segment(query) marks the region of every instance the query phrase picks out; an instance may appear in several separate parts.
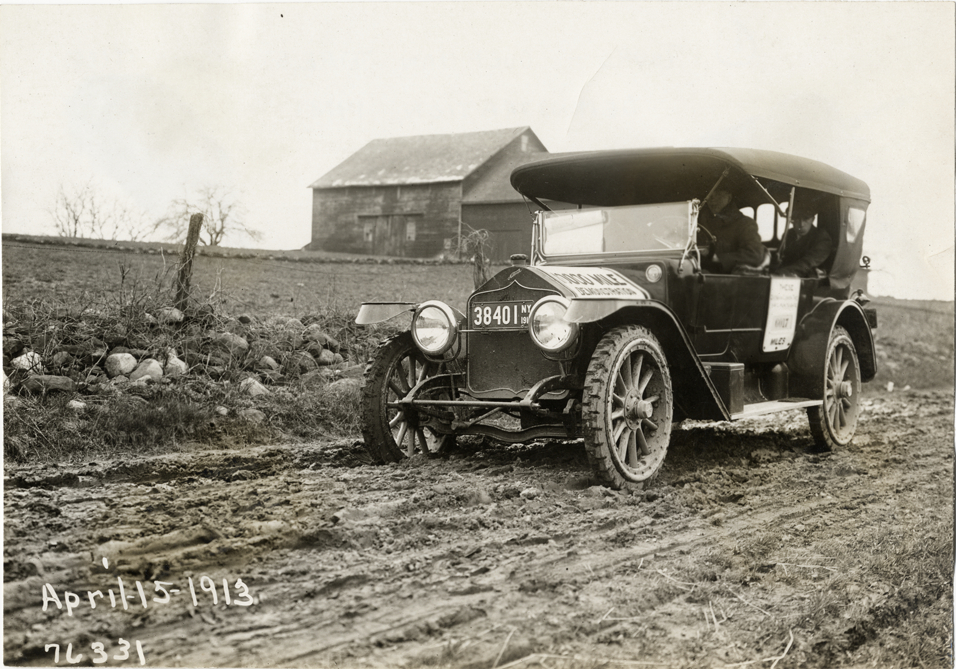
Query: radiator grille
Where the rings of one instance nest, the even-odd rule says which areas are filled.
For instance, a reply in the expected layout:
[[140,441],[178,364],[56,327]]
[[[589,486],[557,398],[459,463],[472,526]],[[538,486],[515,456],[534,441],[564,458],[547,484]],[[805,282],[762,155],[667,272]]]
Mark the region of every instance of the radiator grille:
[[[561,373],[558,362],[547,359],[533,342],[526,328],[512,329],[471,330],[468,334],[468,383],[471,390],[484,397],[507,398],[522,395],[541,379]],[[495,304],[503,302],[527,301],[533,303],[545,295],[558,294],[557,291],[538,288],[528,288],[516,282],[503,288],[474,294],[469,301],[469,315],[477,305]]]

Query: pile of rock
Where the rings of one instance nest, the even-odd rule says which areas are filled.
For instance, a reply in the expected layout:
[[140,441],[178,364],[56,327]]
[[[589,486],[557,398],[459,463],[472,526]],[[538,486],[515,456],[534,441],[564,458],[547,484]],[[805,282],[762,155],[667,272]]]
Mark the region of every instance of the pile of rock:
[[110,390],[119,386],[167,383],[186,375],[238,382],[242,390],[250,395],[267,394],[269,385],[286,384],[296,380],[308,382],[325,382],[361,376],[363,366],[347,362],[345,348],[316,322],[307,325],[297,318],[278,317],[262,322],[245,315],[224,320],[211,317],[188,319],[177,309],[167,308],[147,317],[148,331],[131,334],[115,324],[79,343],[69,343],[77,337],[58,336],[55,331],[39,336],[34,330],[16,327],[16,323],[5,323],[3,345],[4,389],[18,388],[30,393],[66,392]]

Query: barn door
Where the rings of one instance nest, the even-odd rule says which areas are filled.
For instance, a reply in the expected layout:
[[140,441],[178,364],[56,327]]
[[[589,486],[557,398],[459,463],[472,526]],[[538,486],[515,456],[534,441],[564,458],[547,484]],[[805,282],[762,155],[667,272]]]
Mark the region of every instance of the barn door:
[[362,216],[363,230],[366,248],[372,255],[405,256],[406,224],[405,217],[401,215],[380,215],[378,216]]

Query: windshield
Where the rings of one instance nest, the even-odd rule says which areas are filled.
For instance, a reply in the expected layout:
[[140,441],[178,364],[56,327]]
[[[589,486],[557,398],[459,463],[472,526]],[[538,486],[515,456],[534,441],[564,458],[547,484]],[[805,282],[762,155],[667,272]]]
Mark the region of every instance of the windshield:
[[545,256],[583,255],[604,253],[617,254],[630,254],[638,252],[684,251],[696,223],[697,201],[680,202],[646,205],[541,212],[541,249]]

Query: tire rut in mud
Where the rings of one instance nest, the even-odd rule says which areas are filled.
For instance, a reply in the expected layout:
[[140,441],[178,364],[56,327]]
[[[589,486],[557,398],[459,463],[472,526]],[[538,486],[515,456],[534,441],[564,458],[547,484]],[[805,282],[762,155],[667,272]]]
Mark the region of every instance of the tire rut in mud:
[[[790,652],[812,667],[818,657],[866,651],[904,614],[906,591],[876,590],[853,574],[862,602],[842,626],[799,618],[848,567],[824,553],[845,537],[860,537],[882,522],[904,536],[921,514],[935,513],[952,528],[951,501],[952,456],[939,448],[951,433],[952,397],[934,393],[908,402],[870,400],[855,444],[826,454],[816,452],[804,415],[796,413],[731,426],[684,424],[675,435],[659,481],[646,490],[627,494],[594,485],[583,448],[579,443],[541,443],[507,446],[464,442],[445,460],[419,457],[393,465],[370,466],[361,445],[349,441],[226,451],[207,451],[83,467],[23,468],[9,473],[21,483],[6,490],[7,543],[5,595],[8,663],[43,662],[42,645],[52,639],[85,639],[92,630],[144,641],[151,662],[171,666],[285,666],[368,663],[374,666],[499,666],[537,652],[628,659],[680,658],[680,662],[709,666],[769,656],[792,624],[797,638]],[[242,578],[255,602],[251,607],[211,606],[203,590],[197,607],[186,598],[144,610],[39,611],[39,591],[45,581],[62,591],[115,588],[116,577],[150,586],[156,580],[179,582],[206,575],[217,584]]]

